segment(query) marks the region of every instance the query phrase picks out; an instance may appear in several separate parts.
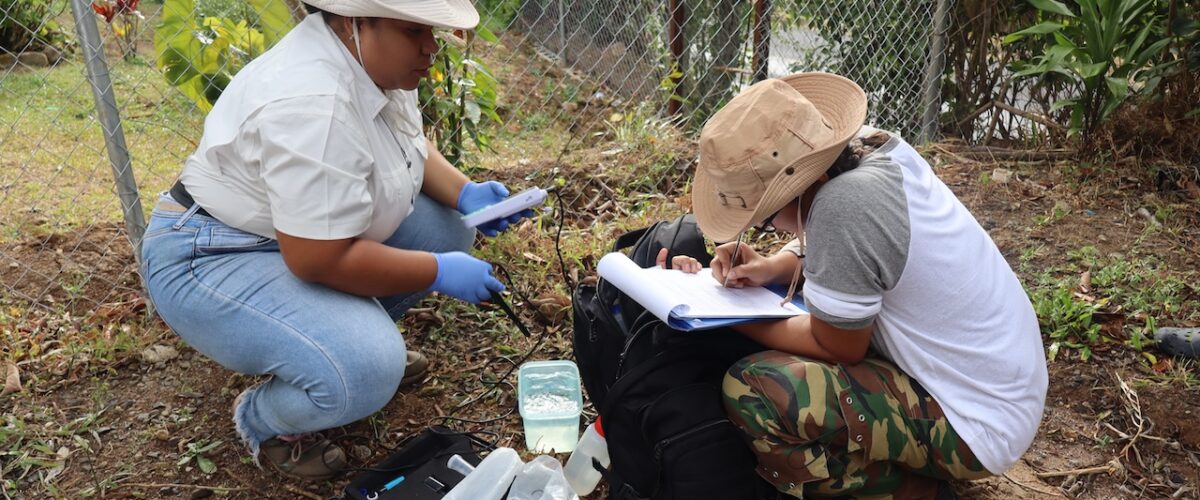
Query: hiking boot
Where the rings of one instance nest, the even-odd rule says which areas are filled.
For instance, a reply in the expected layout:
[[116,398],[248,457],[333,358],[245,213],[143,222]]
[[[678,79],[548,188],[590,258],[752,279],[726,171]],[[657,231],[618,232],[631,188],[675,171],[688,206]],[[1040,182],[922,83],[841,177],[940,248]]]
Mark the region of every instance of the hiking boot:
[[282,435],[263,442],[260,446],[259,457],[281,473],[303,479],[320,481],[331,478],[345,470],[348,466],[344,451],[338,446],[316,433],[297,435]]
[[1184,328],[1165,327],[1155,330],[1154,339],[1158,342],[1158,346],[1162,351],[1175,356],[1187,358],[1200,358],[1200,328]]
[[404,375],[399,387],[405,387],[413,385],[422,379],[427,375],[430,364],[428,358],[419,352],[412,350],[408,350]]

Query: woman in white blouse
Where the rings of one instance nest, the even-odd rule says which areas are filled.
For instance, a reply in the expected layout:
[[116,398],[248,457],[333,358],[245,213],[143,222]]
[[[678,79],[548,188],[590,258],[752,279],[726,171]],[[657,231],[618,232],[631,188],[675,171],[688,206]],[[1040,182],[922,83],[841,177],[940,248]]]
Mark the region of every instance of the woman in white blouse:
[[[385,406],[401,384],[419,379],[429,362],[406,347],[394,321],[432,290],[477,304],[505,287],[491,274],[491,265],[467,254],[475,234],[458,220],[460,215],[504,199],[508,190],[498,182],[474,183],[452,166],[424,136],[415,90],[438,48],[433,28],[470,29],[478,23],[478,14],[468,0],[304,0],[311,14],[275,46],[238,72],[207,117],[200,146],[188,159],[178,182],[157,204],[143,243],[142,270],[152,299],[164,320],[190,345],[222,365],[241,373],[272,376],[236,397],[233,410],[236,429],[256,460],[265,460],[283,472],[307,478],[328,478],[345,467],[344,452],[315,432],[361,419]],[[491,237],[521,218],[516,216],[479,227]]]

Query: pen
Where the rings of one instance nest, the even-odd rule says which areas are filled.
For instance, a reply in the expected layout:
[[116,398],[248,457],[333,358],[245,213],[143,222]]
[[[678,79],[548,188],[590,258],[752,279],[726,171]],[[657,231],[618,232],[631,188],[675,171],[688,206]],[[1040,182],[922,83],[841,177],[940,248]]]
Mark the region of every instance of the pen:
[[398,485],[406,479],[405,476],[401,475],[385,484],[383,488],[384,491],[390,490]]
[[727,288],[729,280],[730,275],[733,268],[736,264],[737,260],[740,250],[740,246],[742,238],[744,232],[738,234],[738,237],[736,241],[735,248],[730,263],[729,268],[724,279],[723,286]]

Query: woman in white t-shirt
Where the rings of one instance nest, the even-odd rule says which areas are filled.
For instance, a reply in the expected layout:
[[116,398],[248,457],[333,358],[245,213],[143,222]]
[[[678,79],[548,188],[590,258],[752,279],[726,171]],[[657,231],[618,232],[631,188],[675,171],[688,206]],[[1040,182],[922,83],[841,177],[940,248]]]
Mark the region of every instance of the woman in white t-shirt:
[[[233,410],[236,429],[257,460],[264,459],[284,472],[307,478],[328,478],[345,467],[344,452],[314,432],[350,423],[383,408],[403,382],[413,382],[423,374],[429,362],[406,347],[394,321],[431,290],[477,304],[503,289],[489,264],[467,254],[475,235],[458,217],[506,198],[508,190],[498,182],[473,183],[447,161],[424,136],[415,90],[438,48],[433,28],[470,29],[478,23],[478,14],[468,0],[304,0],[311,14],[275,46],[237,73],[207,117],[201,145],[188,159],[179,181],[157,204],[142,245],[143,276],[159,314],[190,346],[236,372],[271,377],[237,396]],[[490,237],[521,218],[521,214],[479,227]]]
[[[738,240],[718,247],[712,266],[714,277],[728,286],[786,285],[790,296],[803,281],[803,299],[811,314],[735,326],[738,331],[772,350],[749,356],[731,367],[722,385],[729,418],[746,434],[757,457],[760,475],[784,492],[799,497],[941,498],[954,495],[946,481],[1003,473],[1018,460],[1034,439],[1044,406],[1048,377],[1037,319],[1022,286],[986,232],[911,146],[888,133],[868,133],[855,144],[866,115],[866,96],[855,83],[833,74],[807,73],[761,82],[742,92],[711,118],[702,131],[693,202],[700,230],[716,241]],[[762,256],[741,240],[751,226],[794,233],[800,237],[774,256]],[[697,273],[700,263],[683,256],[672,261],[674,267]]]

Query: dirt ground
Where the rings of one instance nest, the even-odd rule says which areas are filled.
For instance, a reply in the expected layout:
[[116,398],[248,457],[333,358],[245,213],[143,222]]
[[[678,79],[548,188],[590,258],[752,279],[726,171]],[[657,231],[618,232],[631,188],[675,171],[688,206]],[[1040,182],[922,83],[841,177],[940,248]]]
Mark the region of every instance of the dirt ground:
[[[27,426],[64,426],[58,437],[45,444],[51,451],[75,442],[51,488],[27,477],[21,492],[5,491],[12,498],[74,497],[85,493],[110,498],[202,498],[213,494],[235,498],[326,498],[337,494],[347,479],[309,485],[287,481],[250,463],[236,437],[229,415],[232,398],[256,379],[233,374],[182,345],[155,319],[144,328],[180,355],[154,364],[141,356],[129,356],[62,373],[29,374],[40,378],[26,391],[1,398],[6,415],[20,417]],[[964,499],[1046,498],[1196,498],[1200,479],[1200,426],[1200,387],[1195,383],[1196,367],[1172,359],[1174,379],[1139,359],[1138,353],[1114,341],[1097,348],[1090,361],[1064,355],[1049,364],[1051,381],[1044,420],[1035,443],[1013,470],[1001,477],[956,485]],[[998,165],[931,151],[939,173],[990,232],[1015,269],[1049,269],[1063,264],[1071,250],[1094,244],[1105,255],[1136,250],[1155,255],[1170,267],[1197,270],[1198,204],[1179,193],[1152,194],[1162,203],[1177,207],[1166,231],[1146,233],[1147,220],[1135,211],[1145,205],[1149,179],[1104,174],[1085,182],[1046,165],[1009,166],[1016,174],[1007,183],[981,182],[984,173],[993,174]],[[430,376],[420,387],[401,391],[381,413],[333,433],[352,435],[344,440],[361,466],[379,462],[395,444],[454,410],[446,407],[449,396],[485,394],[489,387],[479,383],[479,372],[502,373],[509,365],[488,360],[525,351],[533,342],[517,337],[506,339],[507,349],[481,340],[445,321],[445,316],[428,307],[416,311],[401,324],[408,343],[436,360]],[[136,289],[132,255],[116,227],[101,227],[4,247],[5,255],[16,255],[36,273],[15,274],[10,266],[0,267],[5,284],[36,297],[59,294],[44,282],[69,273],[72,263],[93,262],[93,280],[75,292],[89,298],[73,315],[85,322],[129,322],[143,314],[144,304],[124,294]],[[492,423],[449,422],[453,427],[497,431],[499,445],[521,446],[522,439],[512,390],[502,386],[457,415],[479,421],[502,416]],[[569,325],[559,323],[532,359],[569,358]],[[205,455],[216,465],[215,473],[203,474],[196,460],[180,463],[194,449],[220,440],[220,444]],[[1051,225],[1033,222],[1056,207],[1067,214]],[[583,206],[572,209],[573,224],[590,225]],[[1185,300],[1196,301],[1195,287]],[[534,322],[537,332],[548,327]]]

